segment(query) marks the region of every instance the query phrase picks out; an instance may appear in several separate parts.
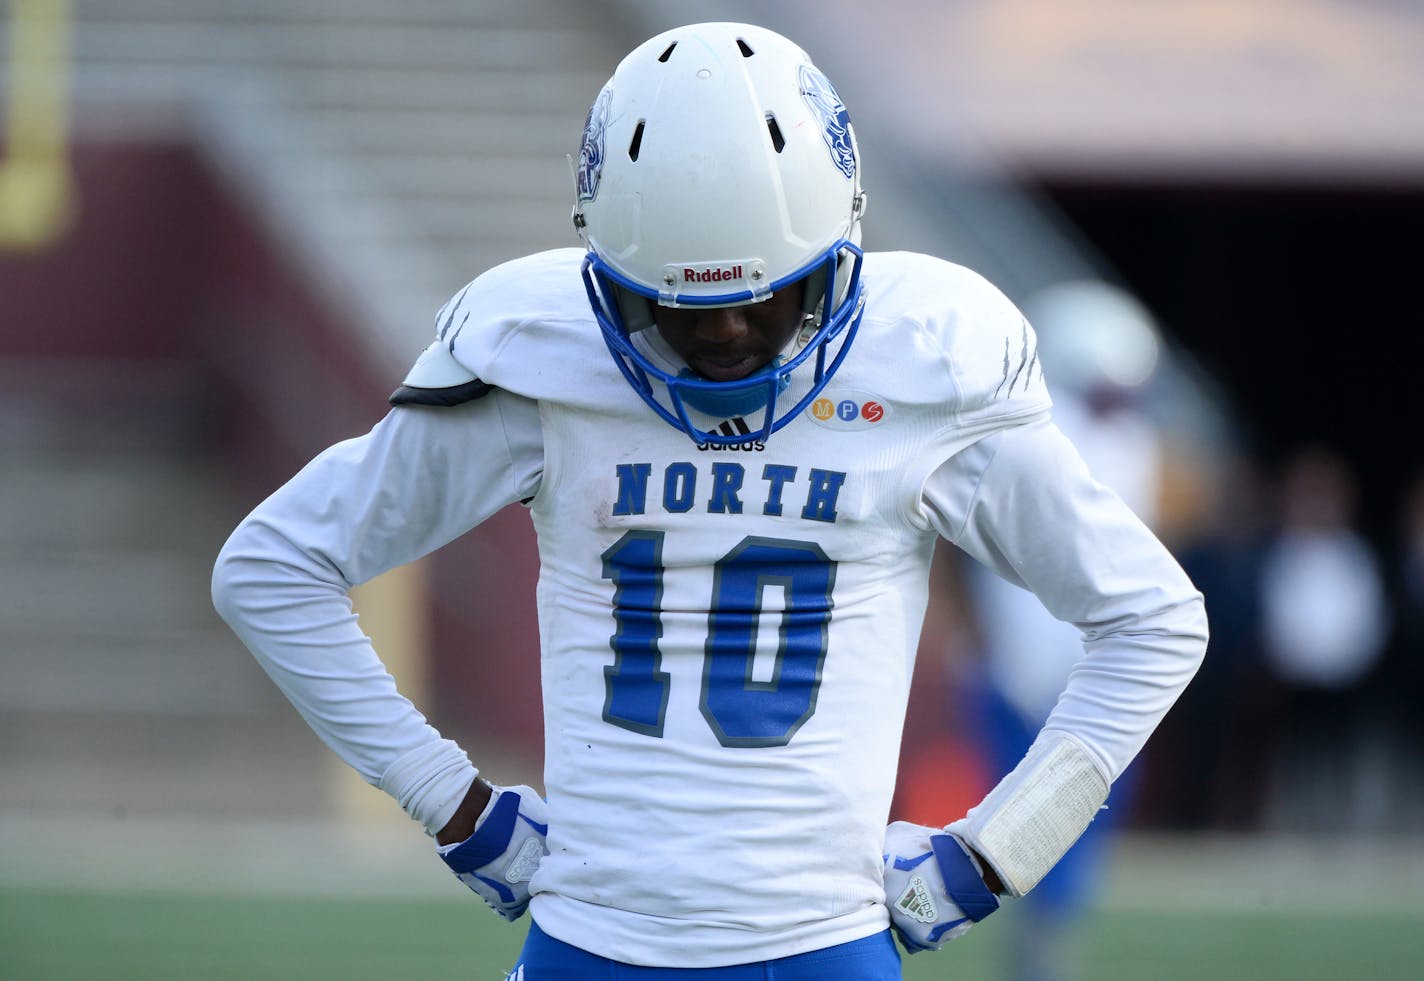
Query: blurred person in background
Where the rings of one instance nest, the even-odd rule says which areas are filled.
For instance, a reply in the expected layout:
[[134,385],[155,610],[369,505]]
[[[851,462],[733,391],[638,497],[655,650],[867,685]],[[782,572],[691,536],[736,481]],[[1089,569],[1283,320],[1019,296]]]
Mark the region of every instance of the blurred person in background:
[[[1157,523],[1163,476],[1163,440],[1145,404],[1164,352],[1156,324],[1146,309],[1126,291],[1105,282],[1085,280],[1056,284],[1030,297],[1023,308],[1035,330],[1059,428],[1076,445],[1093,477],[1116,493],[1150,527]],[[981,733],[994,780],[1015,766],[1054,709],[1074,667],[1084,656],[1084,637],[1077,626],[1055,618],[1032,592],[1008,582],[977,563],[965,563],[964,575],[980,648],[978,664],[967,672],[962,693]],[[1037,887],[1018,904],[1015,917],[1001,928],[1005,976],[1013,981],[1051,981],[1082,976],[1077,945],[1083,915],[1088,911],[1106,861],[1109,836],[1131,809],[1136,781],[1134,763],[1116,780],[1107,807]]]
[[1403,748],[1396,766],[1400,776],[1395,821],[1399,828],[1414,830],[1424,825],[1424,755],[1418,748],[1424,745],[1424,714],[1418,710],[1424,699],[1424,471],[1415,475],[1405,488],[1398,524],[1398,548],[1392,557],[1391,571],[1392,603],[1395,619],[1388,660],[1380,674],[1380,705],[1388,721],[1392,747]]
[[1252,449],[1219,447],[1220,465],[1207,491],[1200,518],[1183,536],[1174,552],[1201,591],[1212,614],[1213,629],[1208,659],[1154,740],[1143,766],[1137,818],[1147,826],[1184,830],[1258,831],[1266,806],[1274,734],[1274,683],[1261,649],[1261,561],[1268,536],[1267,515],[1271,505],[1261,462]]
[[1289,830],[1330,830],[1379,821],[1385,787],[1371,776],[1374,761],[1366,753],[1373,721],[1367,712],[1366,685],[1383,652],[1390,629],[1390,610],[1381,564],[1372,546],[1355,528],[1356,491],[1354,474],[1339,454],[1319,445],[1298,451],[1286,461],[1281,478],[1278,503],[1279,525],[1267,542],[1261,564],[1259,587],[1263,652],[1278,693],[1274,763],[1268,820],[1272,826]]
[[[898,979],[896,936],[910,952],[937,949],[999,908],[999,896],[1029,893],[1098,814],[1113,784],[1195,673],[1207,640],[1200,595],[1150,529],[1093,479],[1054,423],[1032,328],[999,290],[965,268],[911,252],[862,254],[860,160],[847,110],[825,76],[788,39],[751,25],[707,24],[672,30],[641,44],[621,64],[589,109],[577,171],[574,224],[584,245],[520,258],[477,277],[437,315],[437,333],[372,433],[330,447],[252,513],[226,543],[213,574],[215,605],[321,738],[425,827],[450,870],[506,919],[533,914],[516,979]],[[494,786],[401,695],[350,611],[349,588],[441,546],[514,502],[528,506],[537,531],[547,801],[528,785]],[[945,827],[887,822],[934,545],[940,535],[1023,587],[1088,636],[1087,652],[1031,746],[980,804]]]

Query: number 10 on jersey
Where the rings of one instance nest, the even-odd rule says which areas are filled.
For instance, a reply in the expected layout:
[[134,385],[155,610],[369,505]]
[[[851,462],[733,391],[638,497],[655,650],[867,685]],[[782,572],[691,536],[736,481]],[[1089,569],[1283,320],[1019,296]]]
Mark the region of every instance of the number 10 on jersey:
[[[700,712],[721,744],[728,747],[784,746],[814,713],[827,648],[836,566],[814,542],[748,536],[714,564],[701,678]],[[606,690],[603,718],[609,723],[652,737],[662,737],[671,679],[661,666],[664,532],[630,531],[602,554],[602,576],[614,583],[613,613],[616,628],[610,639],[615,661],[604,669]],[[779,615],[774,666],[769,682],[753,680],[753,667],[768,588],[779,586],[784,599]]]

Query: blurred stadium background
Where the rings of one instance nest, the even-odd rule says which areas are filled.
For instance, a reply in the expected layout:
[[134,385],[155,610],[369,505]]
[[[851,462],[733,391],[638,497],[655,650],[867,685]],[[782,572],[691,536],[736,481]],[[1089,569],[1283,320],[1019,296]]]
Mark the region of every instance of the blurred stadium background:
[[[755,20],[797,38],[836,82],[858,128],[870,201],[867,246],[930,251],[981,270],[1026,307],[1063,282],[1105,283],[1137,298],[1159,334],[1160,358],[1131,396],[1161,441],[1158,528],[1206,591],[1215,630],[1206,668],[1138,766],[1138,787],[1081,933],[1082,977],[1419,977],[1424,971],[1424,761],[1417,707],[1424,693],[1424,459],[1414,434],[1424,201],[1424,9],[1391,0],[1138,3],[1131,0],[896,0],[782,4],[533,0],[9,0],[0,29],[4,131],[0,168],[0,977],[498,977],[519,944],[432,861],[420,831],[322,749],[210,610],[207,577],[219,544],[242,514],[323,446],[369,428],[430,333],[435,309],[472,275],[508,257],[574,242],[568,171],[588,103],[625,50],[661,29],[697,19]],[[357,607],[408,693],[496,779],[537,782],[540,736],[529,527],[514,511],[427,560],[361,587]],[[983,674],[974,605],[952,555],[942,556],[901,767],[900,817],[942,820],[974,799],[992,775],[961,693]],[[935,962],[911,961],[907,977],[999,977],[1001,956],[989,924]],[[1325,533],[1286,553],[1287,531]]]

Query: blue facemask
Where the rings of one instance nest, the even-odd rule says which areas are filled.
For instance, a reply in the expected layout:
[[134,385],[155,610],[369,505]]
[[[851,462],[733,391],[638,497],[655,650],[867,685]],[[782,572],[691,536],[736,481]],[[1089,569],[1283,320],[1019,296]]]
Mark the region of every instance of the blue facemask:
[[[735,382],[720,383],[716,389],[690,386],[679,386],[678,393],[685,404],[699,411],[720,419],[749,415],[765,408],[769,400],[769,380],[746,386]],[[678,379],[712,384],[685,367],[678,375]],[[790,374],[778,377],[776,390],[779,397],[790,385]],[[777,356],[768,368],[780,367],[785,361],[785,357]]]
[[[718,419],[746,416],[766,407],[776,392],[776,412],[767,414],[755,436],[764,440],[804,412],[829,381],[849,351],[864,311],[860,272],[863,254],[856,244],[843,239],[826,250],[818,259],[770,286],[773,291],[822,271],[820,301],[825,312],[820,326],[793,359],[778,359],[751,378],[735,382],[713,382],[685,369],[676,375],[662,369],[637,349],[617,303],[610,300],[622,288],[654,301],[658,295],[614,273],[592,250],[586,255],[581,272],[592,311],[616,365],[636,393],[658,416],[699,443],[727,446],[746,440],[745,434],[727,435],[718,431],[702,431],[686,417],[692,408]],[[790,405],[779,397],[789,387],[792,370],[803,370],[807,390]],[[837,274],[838,264],[849,263],[843,283]],[[832,286],[841,281],[838,302]]]

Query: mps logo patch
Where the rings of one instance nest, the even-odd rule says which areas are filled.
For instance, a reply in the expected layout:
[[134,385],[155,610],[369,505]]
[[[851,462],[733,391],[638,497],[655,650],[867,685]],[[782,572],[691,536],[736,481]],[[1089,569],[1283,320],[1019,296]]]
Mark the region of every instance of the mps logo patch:
[[604,86],[590,108],[583,132],[579,163],[576,175],[576,189],[579,202],[591,202],[596,196],[601,177],[601,171],[605,157],[606,131],[611,98],[611,86]]
[[803,64],[799,68],[799,78],[800,90],[804,100],[818,118],[822,127],[822,138],[830,152],[833,162],[847,179],[854,179],[856,171],[855,151],[850,132],[850,123],[848,111],[827,77],[812,66]]
[[870,393],[852,390],[842,390],[834,393],[827,392],[813,402],[806,411],[811,420],[826,428],[841,431],[856,431],[876,428],[890,416],[890,408],[885,400]]

